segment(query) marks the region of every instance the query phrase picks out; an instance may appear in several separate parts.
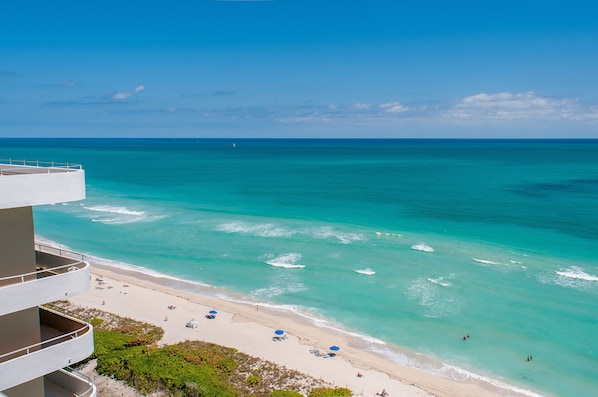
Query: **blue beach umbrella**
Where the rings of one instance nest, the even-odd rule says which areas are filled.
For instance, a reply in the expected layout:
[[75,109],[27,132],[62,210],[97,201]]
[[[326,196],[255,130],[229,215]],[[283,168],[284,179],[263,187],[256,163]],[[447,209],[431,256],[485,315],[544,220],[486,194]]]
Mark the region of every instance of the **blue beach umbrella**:
[[213,314],[213,315],[217,314],[217,311],[215,310],[211,310],[210,309],[209,314]]
[[333,345],[332,347],[331,345],[329,349],[333,351],[337,351],[341,349],[337,346]]
[[277,335],[282,335],[284,334],[284,330],[282,330],[278,329],[277,331],[276,329],[274,333]]

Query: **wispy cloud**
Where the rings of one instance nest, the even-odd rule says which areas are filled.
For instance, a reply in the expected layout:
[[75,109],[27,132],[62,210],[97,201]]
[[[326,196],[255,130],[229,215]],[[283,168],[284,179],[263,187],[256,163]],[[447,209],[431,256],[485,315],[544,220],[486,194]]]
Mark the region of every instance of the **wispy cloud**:
[[356,103],[349,106],[351,107],[351,108],[359,110],[364,110],[369,109],[373,106],[371,104],[365,103]]
[[576,98],[558,98],[539,95],[531,91],[519,93],[502,92],[496,93],[481,93],[449,101],[406,102],[390,101],[374,104],[359,102],[350,104],[314,105],[293,109],[292,105],[270,116],[273,120],[285,123],[314,123],[374,125],[378,126],[425,125],[430,126],[483,124],[494,127],[503,126],[511,126],[523,123],[548,122],[558,121],[567,122],[576,121],[594,124],[598,121],[598,105],[584,104]]
[[401,113],[410,110],[409,107],[405,106],[399,102],[387,102],[389,103],[384,103],[380,105],[379,104],[380,108],[384,109],[385,112],[390,113]]
[[134,95],[145,90],[145,87],[142,85],[140,85],[131,91],[119,92],[113,95],[111,99],[118,100],[123,100],[129,98]]
[[61,82],[61,85],[65,87],[71,87],[79,85],[79,81],[73,80],[65,80]]
[[515,120],[538,118],[572,118],[575,114],[580,112],[580,105],[578,100],[569,98],[554,98],[536,95],[534,92],[517,93],[503,92],[493,94],[481,93],[467,97],[457,101],[454,106],[447,110],[446,116],[457,118],[473,118],[492,119]]

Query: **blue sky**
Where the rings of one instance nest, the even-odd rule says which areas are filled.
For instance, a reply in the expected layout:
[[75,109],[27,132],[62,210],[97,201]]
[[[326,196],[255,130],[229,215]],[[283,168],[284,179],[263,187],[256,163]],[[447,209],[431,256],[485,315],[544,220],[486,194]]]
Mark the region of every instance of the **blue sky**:
[[261,1],[174,0],[33,1],[15,0],[0,5],[0,137],[282,137],[489,138],[565,137],[598,138],[598,3],[587,1],[383,1],[283,0]]

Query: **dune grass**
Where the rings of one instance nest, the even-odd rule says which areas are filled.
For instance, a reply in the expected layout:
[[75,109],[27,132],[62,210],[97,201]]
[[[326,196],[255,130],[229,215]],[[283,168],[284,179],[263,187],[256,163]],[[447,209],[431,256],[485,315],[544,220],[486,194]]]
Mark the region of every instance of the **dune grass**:
[[324,381],[252,356],[240,352],[235,349],[201,341],[187,341],[176,344],[159,347],[157,343],[162,337],[164,332],[160,327],[98,310],[73,308],[66,300],[54,304],[92,319],[94,330],[95,351],[89,359],[97,359],[96,371],[100,374],[125,382],[143,394],[158,393],[166,396],[187,397],[205,396],[216,397],[284,397],[307,396],[314,397],[337,396],[352,396],[351,391],[343,388],[336,388]]

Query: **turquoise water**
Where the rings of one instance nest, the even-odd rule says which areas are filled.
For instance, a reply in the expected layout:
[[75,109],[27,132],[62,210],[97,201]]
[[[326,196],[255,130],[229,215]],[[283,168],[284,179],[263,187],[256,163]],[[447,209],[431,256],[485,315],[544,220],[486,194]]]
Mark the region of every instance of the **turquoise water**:
[[[143,267],[170,276],[205,283],[243,294],[248,300],[300,307],[305,314],[327,319],[363,336],[365,346],[390,358],[446,376],[461,377],[479,375],[542,394],[565,396],[594,396],[598,386],[598,141],[242,140],[218,140],[35,140],[3,139],[0,157],[81,163],[86,171],[87,199],[82,202],[34,208],[37,235],[83,253]],[[436,359],[432,361],[395,349],[395,344]]]

